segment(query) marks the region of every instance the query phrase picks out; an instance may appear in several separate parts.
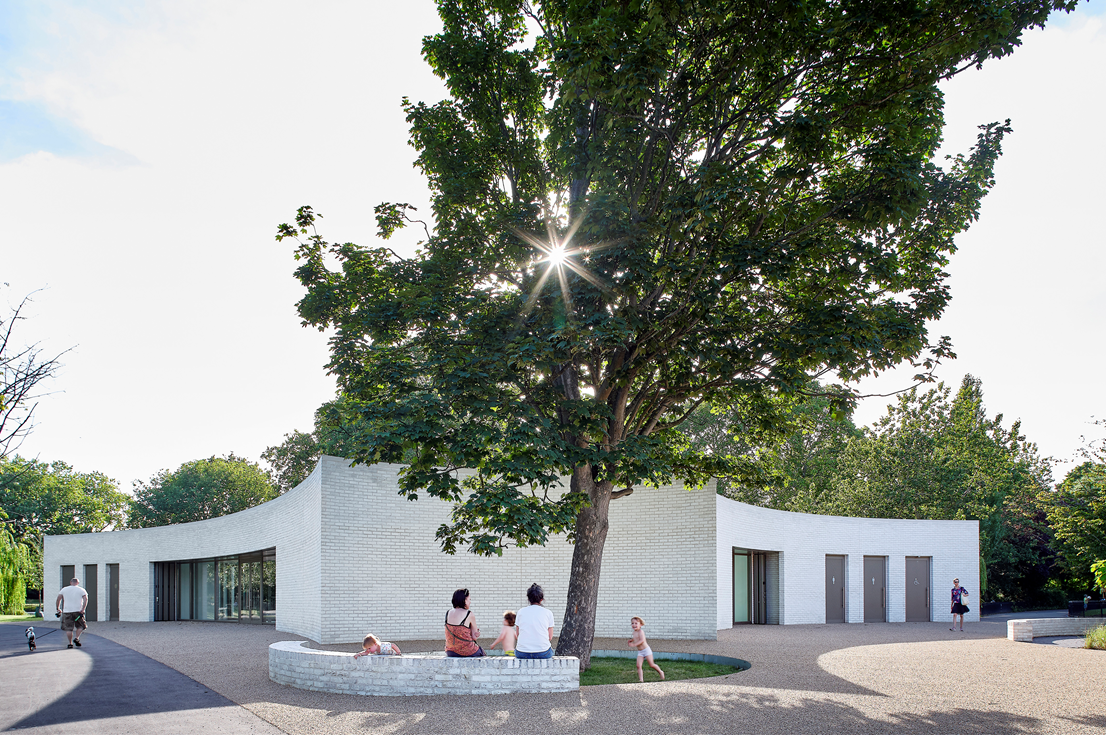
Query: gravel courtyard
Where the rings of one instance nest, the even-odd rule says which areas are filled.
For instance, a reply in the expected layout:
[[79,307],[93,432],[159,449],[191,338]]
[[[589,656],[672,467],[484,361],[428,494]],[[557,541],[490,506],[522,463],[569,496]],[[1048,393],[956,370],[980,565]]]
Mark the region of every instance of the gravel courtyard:
[[[204,623],[96,623],[88,632],[111,639],[172,667],[240,705],[290,735],[333,733],[413,734],[550,732],[719,734],[724,733],[1103,733],[1106,729],[1106,652],[1006,641],[1005,618],[988,618],[960,634],[939,623],[806,626],[743,626],[719,633],[719,641],[650,641],[654,650],[717,653],[746,659],[754,665],[750,671],[714,679],[589,687],[572,694],[386,698],[311,693],[271,683],[267,675],[267,645],[273,641],[301,639],[268,627]],[[403,642],[404,651],[440,650],[440,641]],[[595,648],[624,648],[625,639],[597,639]],[[354,651],[354,645],[325,648]]]

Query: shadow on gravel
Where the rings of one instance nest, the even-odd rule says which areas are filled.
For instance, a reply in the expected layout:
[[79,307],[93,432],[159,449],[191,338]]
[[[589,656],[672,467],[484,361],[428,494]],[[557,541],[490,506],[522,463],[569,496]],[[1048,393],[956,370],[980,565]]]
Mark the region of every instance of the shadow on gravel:
[[1077,717],[1062,717],[1061,719],[1067,720],[1071,722],[1089,727],[1096,727],[1106,732],[1106,715],[1088,715]]
[[[1049,732],[1048,724],[1040,719],[1000,712],[960,708],[922,713],[893,713],[877,719],[845,703],[806,699],[784,702],[773,696],[742,693],[707,697],[659,688],[635,693],[625,688],[618,695],[619,702],[594,701],[588,696],[565,695],[554,697],[451,697],[444,707],[427,707],[426,698],[398,699],[363,703],[363,707],[341,708],[328,711],[326,717],[336,728],[354,732],[386,732],[390,735],[504,733],[553,730],[562,733],[666,733],[688,735],[741,732],[789,733],[812,732],[923,734],[954,732],[963,735],[1006,733],[1032,735]],[[1095,726],[1094,717],[1077,723]]]

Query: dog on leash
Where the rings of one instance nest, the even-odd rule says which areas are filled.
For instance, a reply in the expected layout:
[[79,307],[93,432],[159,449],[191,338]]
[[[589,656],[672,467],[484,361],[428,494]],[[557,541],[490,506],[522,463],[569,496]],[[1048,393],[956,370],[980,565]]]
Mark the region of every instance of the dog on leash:
[[27,637],[28,641],[29,651],[35,651],[37,647],[36,642],[36,635],[33,627],[28,627],[25,632],[25,636]]

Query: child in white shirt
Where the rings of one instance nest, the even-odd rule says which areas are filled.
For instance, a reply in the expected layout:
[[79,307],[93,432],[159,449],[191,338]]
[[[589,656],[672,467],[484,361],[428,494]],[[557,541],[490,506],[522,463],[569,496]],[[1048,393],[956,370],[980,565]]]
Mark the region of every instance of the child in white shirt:
[[367,634],[363,641],[363,650],[354,654],[354,658],[358,658],[368,655],[392,655],[401,656],[402,654],[398,646],[392,642],[380,641],[374,634]]

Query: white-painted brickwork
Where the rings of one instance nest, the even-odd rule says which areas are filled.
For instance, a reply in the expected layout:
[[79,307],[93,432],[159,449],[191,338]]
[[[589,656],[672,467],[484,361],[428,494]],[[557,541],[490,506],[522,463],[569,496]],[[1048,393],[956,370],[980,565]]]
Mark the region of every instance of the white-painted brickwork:
[[[717,623],[719,629],[732,627],[733,588],[732,548],[739,548],[778,553],[778,586],[779,624],[825,624],[825,555],[846,555],[846,619],[851,623],[863,623],[863,556],[887,557],[887,619],[891,622],[905,622],[905,557],[910,556],[931,557],[931,620],[951,622],[950,591],[955,577],[977,602],[979,573],[978,522],[851,518],[783,512],[744,504],[715,495],[718,536],[716,541]],[[971,610],[964,618],[979,621],[977,604],[968,603]],[[769,570],[769,603],[773,602],[771,566]]]
[[[347,467],[347,461],[324,456],[321,463],[326,491],[323,496],[323,642],[358,641],[369,631],[396,640],[444,637],[444,620],[453,590],[463,587],[470,589],[471,605],[486,643],[498,636],[504,610],[526,606],[525,591],[533,581],[542,585],[559,633],[566,606],[567,585],[573,547],[560,536],[551,537],[544,547],[506,549],[501,557],[484,558],[461,552],[453,556],[443,554],[433,536],[440,525],[449,521],[450,505],[424,496],[411,502],[396,494],[396,465]],[[715,581],[710,567],[714,496],[709,487],[690,492],[679,485],[659,489],[639,487],[630,495],[612,502],[597,609],[596,635],[605,636],[629,635],[629,617],[638,615],[646,619],[648,632],[655,637],[702,639],[714,637]]]
[[272,643],[269,648],[269,676],[272,681],[302,689],[333,693],[387,696],[531,693],[575,691],[579,689],[579,659],[575,657],[558,657],[542,660],[521,660],[507,656],[475,658],[448,658],[441,654],[415,654],[400,656],[367,656],[356,659],[350,654],[316,650],[303,647],[302,641]]
[[[560,536],[550,538],[545,547],[505,550],[501,557],[483,558],[463,552],[451,557],[442,553],[434,535],[439,525],[449,520],[450,505],[426,496],[411,502],[397,495],[396,465],[349,466],[346,460],[324,456],[309,479],[280,498],[244,512],[197,523],[108,533],[47,537],[44,565],[48,580],[57,579],[59,564],[120,563],[121,620],[153,620],[153,562],[185,560],[276,548],[277,582],[277,629],[296,633],[323,643],[356,642],[369,631],[394,640],[444,638],[444,620],[454,588],[468,587],[484,644],[498,636],[504,610],[526,606],[525,591],[532,582],[542,584],[559,632],[566,606],[567,584],[573,547]],[[653,637],[705,639],[715,638],[716,585],[710,561],[715,534],[713,490],[673,487],[643,488],[612,502],[598,603],[597,636],[629,635],[629,617],[643,616]]]
[[82,577],[84,564],[97,564],[100,590],[98,612],[101,619],[107,619],[106,564],[119,563],[120,587],[119,591],[120,621],[149,621],[153,619],[153,563],[240,554],[272,547],[277,547],[277,615],[281,629],[317,640],[320,634],[321,606],[318,592],[320,581],[320,472],[317,467],[310,477],[293,490],[278,498],[246,511],[199,522],[154,528],[46,537],[44,551],[44,600],[51,601],[57,597],[60,565],[74,564]]
[[[467,586],[485,644],[498,635],[503,610],[522,608],[529,583],[541,583],[558,632],[563,619],[573,546],[554,536],[542,547],[506,549],[501,557],[482,558],[463,552],[451,557],[442,553],[434,535],[439,525],[449,521],[450,505],[427,497],[411,502],[397,495],[397,465],[349,466],[346,460],[324,456],[310,477],[282,497],[243,512],[201,522],[165,527],[46,538],[44,560],[47,601],[57,596],[60,565],[98,564],[99,616],[107,618],[107,563],[120,564],[120,620],[145,621],[153,619],[153,563],[216,557],[276,548],[277,628],[324,643],[355,642],[370,632],[392,640],[441,638],[452,590]],[[681,486],[642,488],[612,502],[599,592],[596,635],[629,636],[629,617],[644,617],[651,638],[712,639],[732,622],[732,547],[769,552],[767,578],[770,591],[767,619],[783,624],[824,622],[825,554],[847,555],[848,621],[862,622],[863,555],[888,557],[888,620],[904,620],[905,556],[932,556],[933,619],[949,620],[947,590],[954,575],[973,593],[978,589],[978,530],[975,522],[856,519],[785,513],[741,504],[716,495],[713,484],[691,492]]]
[[1030,642],[1036,637],[1069,636],[1083,635],[1089,631],[1101,627],[1106,623],[1102,619],[1073,617],[1047,618],[1015,619],[1008,621],[1008,639],[1013,641]]

